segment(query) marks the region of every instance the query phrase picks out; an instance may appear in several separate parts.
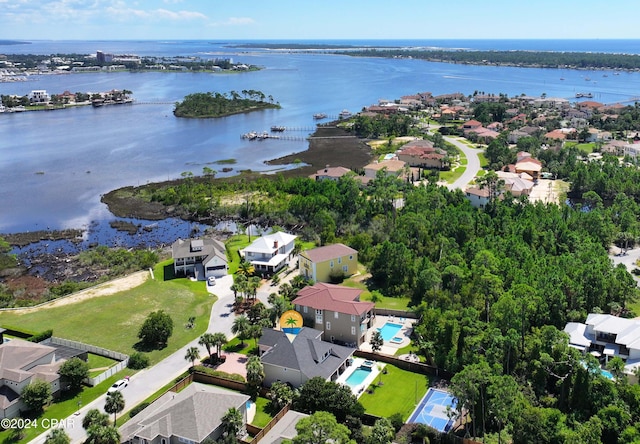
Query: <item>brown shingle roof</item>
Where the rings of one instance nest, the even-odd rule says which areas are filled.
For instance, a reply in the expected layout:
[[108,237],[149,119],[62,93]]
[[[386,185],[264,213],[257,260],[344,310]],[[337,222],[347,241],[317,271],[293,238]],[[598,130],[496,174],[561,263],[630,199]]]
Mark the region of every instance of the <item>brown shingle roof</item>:
[[357,253],[357,250],[340,243],[328,245],[308,250],[301,254],[313,262],[318,263],[344,256]]

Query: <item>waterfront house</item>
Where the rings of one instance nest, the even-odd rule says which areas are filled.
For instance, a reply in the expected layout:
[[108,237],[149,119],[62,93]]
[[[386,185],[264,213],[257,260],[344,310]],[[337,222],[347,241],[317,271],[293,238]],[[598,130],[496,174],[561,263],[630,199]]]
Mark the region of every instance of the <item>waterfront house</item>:
[[50,95],[45,91],[47,90],[32,90],[28,95],[29,102],[32,104],[45,104],[49,102],[50,100]]
[[358,347],[365,342],[366,331],[373,325],[375,303],[360,300],[361,291],[363,290],[325,283],[317,283],[300,290],[293,302],[295,308],[302,316],[306,325],[311,325],[316,329],[322,331],[324,340],[349,344],[354,347]]
[[172,257],[174,261],[174,274],[177,276],[193,276],[200,280],[204,280],[210,277],[221,277],[227,274],[228,268],[225,245],[220,241],[210,238],[204,238],[202,239],[176,240],[172,245]]
[[263,275],[270,275],[277,272],[290,262],[294,255],[295,240],[298,236],[283,232],[277,232],[257,238],[252,244],[241,250],[239,252],[243,259],[249,262],[253,265],[256,272]]
[[[297,335],[287,334],[282,331],[263,328],[263,335],[259,341],[259,346],[262,353],[260,358],[263,365],[265,376],[263,384],[268,387],[277,381],[287,383],[296,389],[313,377],[321,377],[326,380],[335,381],[346,369],[355,349],[334,344],[321,340],[322,332],[308,327],[303,327]],[[267,339],[269,344],[264,344]]]
[[357,250],[340,243],[315,248],[304,251],[299,254],[299,270],[300,274],[317,282],[330,282],[339,278],[339,280],[345,277],[350,276],[357,272]]
[[139,444],[199,444],[205,442],[213,442],[222,436],[223,428],[221,419],[231,407],[237,409],[242,414],[242,429],[247,425],[247,403],[249,396],[215,386],[197,383],[192,383],[178,393],[171,391],[167,392],[132,418],[119,429],[122,443]]

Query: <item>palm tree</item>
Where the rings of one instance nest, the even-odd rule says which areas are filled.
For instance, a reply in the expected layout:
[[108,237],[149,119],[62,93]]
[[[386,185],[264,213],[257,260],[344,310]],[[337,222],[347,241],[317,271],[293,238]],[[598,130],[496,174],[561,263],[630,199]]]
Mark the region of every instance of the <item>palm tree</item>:
[[206,349],[209,356],[210,363],[212,363],[212,358],[211,349],[215,344],[215,339],[213,334],[212,333],[206,332],[199,339],[198,344],[204,346]]
[[250,391],[253,397],[257,396],[259,389],[264,379],[265,375],[263,366],[259,357],[254,355],[249,358],[246,364],[246,376],[247,382],[250,388]]
[[223,432],[225,436],[237,436],[242,428],[243,427],[244,419],[242,413],[236,408],[230,408],[221,419],[222,422]]
[[255,269],[253,265],[249,262],[245,260],[244,260],[239,264],[238,268],[237,273],[248,277],[249,276],[253,275],[255,271]]
[[212,335],[213,337],[213,345],[215,345],[217,350],[217,355],[219,359],[222,351],[222,347],[228,342],[228,340],[225,334],[221,332],[217,332]]
[[88,430],[87,439],[84,444],[120,444],[120,435],[117,428],[113,426],[93,425]]
[[241,347],[244,348],[244,340],[246,339],[249,332],[250,325],[250,321],[246,315],[240,315],[234,319],[231,329],[232,333],[238,336],[241,341]]
[[193,369],[195,365],[195,361],[199,359],[199,351],[197,347],[190,347],[186,350],[185,359],[185,360],[190,361],[191,361],[192,365],[192,369]]
[[107,394],[104,410],[109,414],[114,413],[114,428],[116,424],[116,415],[124,409],[125,405],[125,401],[123,396],[120,391],[114,391]]
[[70,444],[70,438],[64,429],[56,428],[51,430],[47,436],[44,442],[46,444]]

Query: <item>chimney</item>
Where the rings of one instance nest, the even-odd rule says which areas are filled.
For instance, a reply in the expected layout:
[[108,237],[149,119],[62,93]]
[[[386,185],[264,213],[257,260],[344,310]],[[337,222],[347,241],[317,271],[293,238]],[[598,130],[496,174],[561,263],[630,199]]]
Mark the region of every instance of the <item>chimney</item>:
[[274,241],[274,249],[278,249],[278,241],[276,241],[278,240]]

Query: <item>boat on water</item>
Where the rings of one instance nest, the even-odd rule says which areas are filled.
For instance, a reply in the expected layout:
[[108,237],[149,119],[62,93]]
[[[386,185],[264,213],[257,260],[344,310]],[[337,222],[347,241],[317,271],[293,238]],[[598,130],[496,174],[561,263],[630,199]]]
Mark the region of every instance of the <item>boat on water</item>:
[[323,113],[317,113],[313,115],[313,118],[317,120],[321,120],[327,118],[327,114]]
[[339,118],[342,119],[348,118],[352,116],[352,113],[349,111],[345,109],[339,113]]
[[575,97],[578,98],[593,98],[593,94],[591,93],[576,93]]
[[274,132],[283,132],[287,129],[283,126],[277,126],[273,125],[275,126],[271,126],[271,131]]

